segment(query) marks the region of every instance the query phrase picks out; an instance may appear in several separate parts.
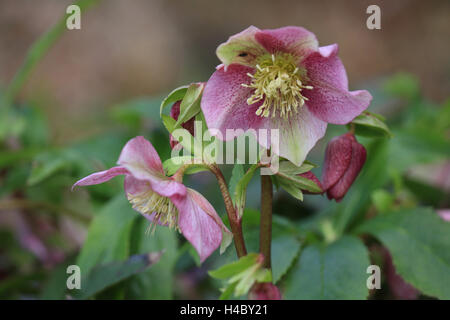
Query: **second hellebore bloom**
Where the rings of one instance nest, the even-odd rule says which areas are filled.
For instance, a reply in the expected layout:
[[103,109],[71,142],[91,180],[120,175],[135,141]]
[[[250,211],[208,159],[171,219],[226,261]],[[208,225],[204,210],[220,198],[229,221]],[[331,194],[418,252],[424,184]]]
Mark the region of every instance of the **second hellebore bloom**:
[[333,138],[328,144],[325,153],[324,167],[322,175],[322,179],[323,189],[327,191],[327,195],[329,199],[334,199],[338,202],[343,198],[361,170],[366,160],[366,149],[360,144],[356,140],[353,134],[349,133]]
[[[314,34],[301,27],[286,27],[270,30],[261,30],[252,26],[231,37],[217,48],[217,55],[222,62],[206,84],[201,102],[201,106],[209,128],[219,129],[225,138],[226,129],[279,129],[279,155],[298,165],[304,161],[308,152],[325,133],[327,123],[347,124],[367,108],[372,98],[366,90],[349,91],[346,71],[339,57],[337,44],[320,47]],[[267,150],[270,146],[270,142],[258,141]]]
[[187,187],[172,177],[166,177],[160,158],[151,143],[142,137],[137,137],[130,140],[122,150],[117,166],[110,169],[92,174],[76,182],[73,187],[80,186],[93,185],[105,182],[118,175],[125,175],[124,187],[127,197],[134,209],[140,213],[152,223],[176,228],[190,241],[197,251],[202,262],[222,243],[223,232],[230,233],[210,203],[200,194],[194,190]]

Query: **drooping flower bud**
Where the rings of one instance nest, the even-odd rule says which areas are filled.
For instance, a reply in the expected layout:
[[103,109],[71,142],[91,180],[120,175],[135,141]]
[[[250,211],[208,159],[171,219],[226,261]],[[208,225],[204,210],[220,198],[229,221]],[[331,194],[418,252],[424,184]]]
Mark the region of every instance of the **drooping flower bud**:
[[327,191],[327,195],[329,199],[335,199],[337,202],[341,201],[356,178],[364,165],[366,158],[366,150],[356,139],[352,133],[346,133],[346,134],[333,138],[328,144],[325,154],[324,168],[322,176],[323,189]]
[[251,300],[281,300],[281,294],[279,289],[273,284],[269,282],[264,282],[266,283],[255,283],[249,293],[248,298]]
[[[180,110],[181,100],[173,104],[170,111],[170,115],[174,120],[178,120],[178,118],[180,114]],[[192,118],[186,122],[182,123],[182,127],[187,130],[193,135],[194,135],[194,119],[196,118]],[[170,136],[170,145],[172,149],[176,147],[178,145],[178,141],[175,140],[171,134]]]

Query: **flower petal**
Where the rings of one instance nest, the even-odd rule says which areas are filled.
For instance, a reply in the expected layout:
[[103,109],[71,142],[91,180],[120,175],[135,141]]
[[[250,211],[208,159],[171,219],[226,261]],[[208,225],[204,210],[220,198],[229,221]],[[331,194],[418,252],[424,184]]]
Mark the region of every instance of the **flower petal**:
[[[317,118],[304,105],[297,113],[293,113],[286,119],[277,117],[271,118],[273,117],[264,118],[265,122],[263,124],[264,128],[273,130],[274,129],[279,129],[278,153],[275,146],[276,142],[269,139],[266,141],[259,139],[257,140],[263,147],[267,149],[272,145],[272,150],[280,156],[287,159],[299,167],[304,161],[309,151],[313,148],[317,141],[323,137],[326,131],[327,123]],[[272,136],[271,132],[267,133],[268,138]]]
[[129,174],[128,170],[125,168],[120,166],[116,166],[107,170],[99,172],[94,173],[78,181],[72,186],[72,190],[77,186],[81,186],[94,185],[102,183],[108,181],[118,175],[125,175]]
[[366,158],[366,149],[354,139],[351,143],[352,150],[350,163],[347,169],[340,179],[331,188],[327,190],[327,195],[329,199],[334,199],[338,202],[342,199],[358,175],[362,168],[365,162]]
[[156,175],[157,173],[164,174],[164,172],[162,164],[158,154],[151,143],[142,136],[138,136],[128,141],[122,150],[118,162],[118,164],[138,170],[153,171]]
[[341,124],[346,124],[352,120],[368,107],[372,98],[371,94],[367,90],[348,91],[348,81],[345,69],[341,61],[337,55],[338,49],[338,45],[331,45],[326,47],[322,47],[316,52],[309,55],[300,63],[307,71],[307,75],[309,79],[308,85],[314,86],[312,90],[305,90],[301,92],[309,99],[308,103],[308,107],[315,116],[328,123]]
[[226,70],[227,66],[234,64],[239,64],[247,66],[254,66],[256,58],[266,52],[262,46],[256,41],[255,36],[260,30],[253,26],[251,26],[239,33],[230,37],[227,42],[223,43],[217,48],[216,53],[218,57],[224,65]]
[[352,135],[346,134],[333,138],[327,145],[325,153],[324,166],[322,174],[322,182],[324,190],[326,190],[333,186],[343,176],[345,172],[349,167],[352,155]]
[[130,140],[123,149],[119,158],[118,163],[127,169],[129,173],[139,180],[149,181],[152,190],[163,196],[169,197],[176,194],[185,195],[186,189],[182,184],[177,182],[172,179],[165,176],[162,164],[158,154],[150,142],[143,137],[139,136]]
[[188,241],[194,246],[198,253],[202,263],[215,250],[220,246],[222,239],[222,228],[226,229],[211,204],[200,194],[194,190],[188,189],[185,197],[176,196],[171,199],[179,211],[179,215],[178,224],[181,231]]
[[253,89],[244,87],[241,85],[251,83],[251,78],[247,76],[247,72],[253,72],[252,68],[236,64],[231,64],[226,72],[223,67],[214,72],[205,87],[201,103],[201,107],[205,117],[208,128],[221,130],[224,140],[230,140],[232,137],[225,139],[226,129],[241,129],[245,131],[250,128],[259,128],[264,119],[256,115],[256,111],[261,103],[257,103],[249,106],[246,101],[251,95]]
[[267,29],[256,33],[255,36],[256,40],[270,53],[283,52],[290,53],[299,58],[304,57],[310,53],[316,51],[318,47],[318,42],[314,34],[302,27],[290,26],[274,29]]

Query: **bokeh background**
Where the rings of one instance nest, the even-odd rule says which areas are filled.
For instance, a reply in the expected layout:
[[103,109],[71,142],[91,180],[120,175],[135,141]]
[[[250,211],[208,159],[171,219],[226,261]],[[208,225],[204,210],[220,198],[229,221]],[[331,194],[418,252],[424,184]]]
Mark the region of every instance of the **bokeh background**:
[[[349,1],[260,1],[222,1],[106,0],[82,13],[80,30],[67,30],[37,65],[14,102],[22,120],[16,135],[2,141],[0,157],[0,227],[2,239],[0,246],[0,298],[61,298],[57,280],[51,277],[58,265],[70,259],[92,266],[102,261],[87,262],[95,251],[79,253],[86,238],[87,229],[93,219],[121,189],[120,182],[69,193],[69,187],[78,177],[114,163],[124,142],[133,135],[143,134],[150,138],[165,159],[169,153],[167,136],[158,117],[160,99],[174,88],[191,82],[206,81],[219,62],[215,54],[216,47],[230,36],[252,25],[262,28],[275,28],[287,25],[300,25],[314,32],[322,45],[338,43],[352,89],[369,89],[375,98],[370,110],[385,115],[395,129],[417,126],[416,134],[434,136],[427,128],[437,126],[439,141],[414,143],[408,151],[400,150],[402,139],[390,147],[399,154],[387,159],[410,188],[405,193],[394,193],[395,173],[379,183],[368,181],[368,193],[384,188],[388,194],[415,203],[424,203],[443,210],[449,206],[450,166],[448,159],[449,120],[447,102],[450,95],[450,2],[445,0]],[[58,0],[0,0],[0,92],[7,87],[22,64],[31,45],[61,18],[72,1]],[[145,291],[143,283],[157,278],[134,280],[135,292],[115,290],[103,293],[106,298],[216,298],[215,285],[206,280],[206,270],[215,262],[198,269],[190,255],[192,251],[177,238],[162,231],[162,241],[179,250],[168,258],[171,272],[163,274],[170,286],[162,284],[156,292]],[[309,198],[302,204],[294,202],[282,191],[276,194],[275,210],[295,220],[327,207],[330,203],[325,197]],[[200,174],[192,183],[205,192],[218,209],[224,210],[210,174]],[[371,4],[379,4],[382,16],[381,30],[368,30],[366,8]],[[249,207],[258,208],[258,182],[250,186]],[[321,164],[326,139],[314,149],[311,159]],[[122,229],[108,225],[104,232],[110,237],[125,236]],[[416,150],[412,163],[403,161],[412,149]],[[330,127],[330,134],[343,132],[341,128]],[[65,278],[61,268],[59,284]],[[391,291],[381,297],[395,297]],[[141,225],[128,226],[141,231]],[[122,258],[128,254],[122,253],[116,256]],[[366,209],[374,204],[366,203]]]

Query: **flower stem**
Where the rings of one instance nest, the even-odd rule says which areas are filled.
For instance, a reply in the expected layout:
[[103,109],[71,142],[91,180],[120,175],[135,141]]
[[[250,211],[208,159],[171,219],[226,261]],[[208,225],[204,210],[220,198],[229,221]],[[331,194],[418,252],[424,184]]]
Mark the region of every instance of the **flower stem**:
[[273,191],[271,177],[267,175],[261,175],[261,211],[260,234],[260,252],[264,255],[264,259],[263,266],[267,268],[271,268],[271,244],[272,222],[272,207]]
[[223,197],[227,213],[233,235],[236,251],[239,258],[247,254],[244,237],[243,236],[241,220],[238,216],[236,210],[234,206],[224,177],[220,169],[217,165],[209,165],[208,167],[211,172],[216,176],[219,186],[221,192]]

